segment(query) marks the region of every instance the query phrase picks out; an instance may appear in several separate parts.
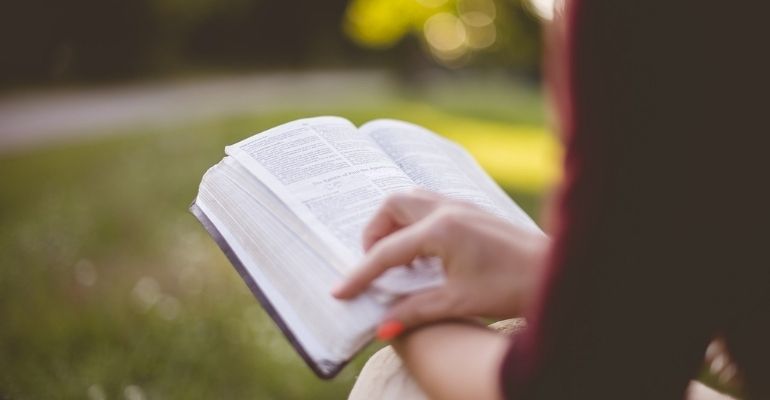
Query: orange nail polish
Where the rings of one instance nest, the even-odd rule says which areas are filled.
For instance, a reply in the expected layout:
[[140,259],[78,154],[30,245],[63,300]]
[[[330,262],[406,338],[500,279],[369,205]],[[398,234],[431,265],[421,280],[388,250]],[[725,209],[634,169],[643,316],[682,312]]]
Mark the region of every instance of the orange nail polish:
[[377,338],[382,341],[389,341],[393,339],[399,335],[403,332],[405,327],[400,321],[395,320],[391,320],[382,323],[378,326],[376,334]]

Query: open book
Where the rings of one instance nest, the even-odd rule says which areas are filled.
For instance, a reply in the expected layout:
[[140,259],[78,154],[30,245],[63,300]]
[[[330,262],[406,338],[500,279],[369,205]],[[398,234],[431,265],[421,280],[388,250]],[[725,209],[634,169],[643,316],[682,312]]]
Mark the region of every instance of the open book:
[[332,378],[360,350],[371,340],[389,301],[407,293],[439,285],[444,281],[443,271],[439,259],[419,259],[409,266],[391,269],[361,296],[349,301],[337,300],[330,295],[331,288],[351,272],[362,255],[361,235],[365,225],[388,194],[419,187],[473,203],[501,218],[520,224],[535,224],[495,183],[461,147],[419,126],[395,120],[376,120],[357,128],[348,120],[337,117],[318,117],[294,121],[253,136],[225,148],[226,157],[206,172],[191,210],[219,245],[264,307],[300,355],[319,377]]

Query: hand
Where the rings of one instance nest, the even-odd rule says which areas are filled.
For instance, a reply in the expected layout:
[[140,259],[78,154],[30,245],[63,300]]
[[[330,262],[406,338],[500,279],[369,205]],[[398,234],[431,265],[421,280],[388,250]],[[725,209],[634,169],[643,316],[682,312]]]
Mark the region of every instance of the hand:
[[516,225],[487,213],[471,204],[447,199],[436,194],[420,190],[407,193],[395,194],[388,198],[364,231],[363,241],[366,254],[359,269],[332,292],[334,296],[343,299],[352,298],[366,289],[371,282],[391,267],[408,264],[418,256],[439,256],[443,261],[448,281],[440,287],[411,294],[396,302],[386,314],[385,322],[396,325],[396,331],[441,319],[477,316],[507,318],[519,315],[532,295],[549,240],[539,229],[528,225]]
[[711,341],[707,348],[705,358],[705,362],[708,367],[711,374],[716,377],[720,384],[735,388],[741,385],[742,379],[738,373],[737,365],[735,364],[730,355],[726,343],[723,338],[719,337]]

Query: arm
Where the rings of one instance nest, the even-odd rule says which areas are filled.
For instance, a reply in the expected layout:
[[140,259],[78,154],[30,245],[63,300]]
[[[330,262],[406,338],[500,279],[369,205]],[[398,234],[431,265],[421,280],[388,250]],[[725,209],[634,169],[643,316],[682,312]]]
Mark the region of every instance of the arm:
[[481,326],[467,322],[453,321],[426,325],[409,332],[392,342],[393,347],[402,359],[406,367],[429,398],[442,399],[501,399],[498,381],[500,364],[510,339]]
[[548,245],[548,238],[532,224],[513,225],[468,204],[449,200],[428,192],[416,191],[391,196],[364,231],[364,246],[367,252],[360,268],[332,293],[338,298],[351,298],[366,289],[370,283],[390,267],[406,264],[418,256],[440,256],[448,277],[445,285],[408,296],[392,306],[385,317],[378,333],[380,340],[391,340],[407,328],[412,328],[393,342],[393,346],[419,384],[433,398],[500,398],[499,366],[509,344],[509,339],[482,326],[458,318],[483,316],[505,318],[519,315],[536,283],[538,269]]
[[[401,336],[392,342],[393,347],[399,355],[412,376],[431,399],[498,399],[502,397],[498,380],[501,361],[510,343],[510,339],[483,327],[469,323],[452,321],[436,323],[420,327]],[[734,400],[730,396],[720,393],[698,381],[691,380],[687,392],[685,400]]]
[[697,381],[691,381],[686,394],[686,400],[734,400],[733,398],[727,395],[720,393]]

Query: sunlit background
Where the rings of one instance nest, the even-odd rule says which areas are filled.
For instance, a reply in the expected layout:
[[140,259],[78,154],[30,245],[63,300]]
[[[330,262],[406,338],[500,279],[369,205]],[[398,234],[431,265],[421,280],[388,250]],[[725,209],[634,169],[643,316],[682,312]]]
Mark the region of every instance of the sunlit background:
[[204,170],[222,158],[224,146],[259,131],[296,118],[325,114],[339,115],[360,123],[382,116],[419,123],[464,145],[528,213],[539,219],[542,197],[559,177],[559,141],[549,132],[550,120],[541,89],[541,25],[554,16],[551,0],[326,0],[267,1],[261,0],[87,0],[26,2],[17,0],[0,4],[0,398],[154,399],[159,398],[344,398],[367,355],[378,347],[376,343],[332,382],[319,381],[294,353],[212,241],[187,211]]

